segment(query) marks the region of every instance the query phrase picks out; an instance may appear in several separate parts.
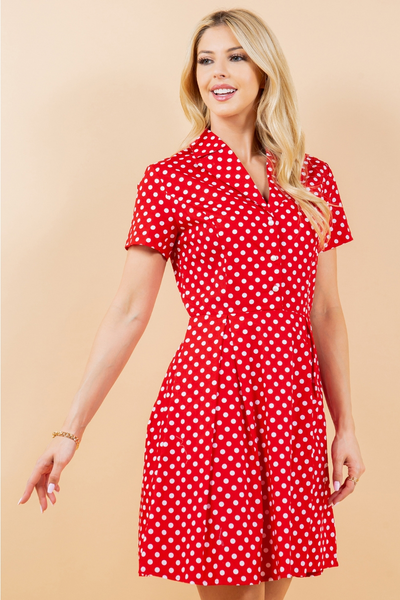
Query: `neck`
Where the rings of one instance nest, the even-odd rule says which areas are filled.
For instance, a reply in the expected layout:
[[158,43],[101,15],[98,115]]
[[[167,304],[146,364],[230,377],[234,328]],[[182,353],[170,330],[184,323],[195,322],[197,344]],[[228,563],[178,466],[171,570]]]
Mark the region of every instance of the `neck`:
[[220,118],[211,118],[211,125],[207,128],[214,133],[230,147],[243,164],[249,163],[253,157],[261,155],[262,153],[257,142],[255,134],[255,122],[254,118],[251,122],[237,123]]

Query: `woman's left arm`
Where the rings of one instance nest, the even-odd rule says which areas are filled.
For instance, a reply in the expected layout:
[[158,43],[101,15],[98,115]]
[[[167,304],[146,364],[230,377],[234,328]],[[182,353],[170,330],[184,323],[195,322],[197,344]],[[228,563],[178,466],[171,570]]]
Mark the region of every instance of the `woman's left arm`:
[[333,464],[333,486],[336,491],[329,497],[328,504],[336,504],[354,491],[355,485],[353,481],[346,478],[342,485],[343,473],[343,465],[348,467],[348,476],[358,479],[365,470],[359,446],[355,434],[355,425],[352,413],[350,387],[350,372],[348,338],[345,320],[340,301],[337,280],[337,262],[336,247],[319,254],[313,305],[310,314],[311,324],[319,362],[322,386],[326,400],[335,428],[336,434],[332,444],[331,452]]

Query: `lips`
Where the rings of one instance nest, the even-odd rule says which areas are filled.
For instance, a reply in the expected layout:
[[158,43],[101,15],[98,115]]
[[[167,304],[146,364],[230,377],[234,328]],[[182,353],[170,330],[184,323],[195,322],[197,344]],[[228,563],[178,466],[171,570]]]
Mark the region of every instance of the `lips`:
[[218,89],[237,89],[233,87],[235,86],[225,83],[217,83],[219,84],[214,84],[211,89],[211,91]]
[[[218,86],[215,86],[210,90],[214,98],[219,101],[227,100],[233,97],[237,90],[237,89],[227,85],[222,85]],[[218,90],[234,90],[230,92],[216,93],[214,93]]]

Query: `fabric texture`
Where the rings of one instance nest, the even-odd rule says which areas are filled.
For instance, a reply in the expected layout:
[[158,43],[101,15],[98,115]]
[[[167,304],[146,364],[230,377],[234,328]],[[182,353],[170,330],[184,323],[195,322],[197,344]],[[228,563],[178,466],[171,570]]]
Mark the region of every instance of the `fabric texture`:
[[[317,234],[293,198],[279,186],[274,176],[274,156],[267,151],[267,171],[270,193],[267,203],[238,158],[225,142],[207,128],[186,149],[147,167],[138,187],[133,216],[125,246],[146,245],[158,251],[172,264],[178,288],[190,318],[186,334],[170,363],[147,425],[139,522],[139,575],[152,575],[197,585],[247,585],[294,576],[305,577],[320,575],[325,568],[338,566],[335,523],[332,507],[327,506],[330,490],[325,415],[318,359],[310,319],[318,259]],[[309,189],[327,202],[331,210],[331,228],[323,252],[353,240],[332,170],[326,162],[306,154],[301,177]]]

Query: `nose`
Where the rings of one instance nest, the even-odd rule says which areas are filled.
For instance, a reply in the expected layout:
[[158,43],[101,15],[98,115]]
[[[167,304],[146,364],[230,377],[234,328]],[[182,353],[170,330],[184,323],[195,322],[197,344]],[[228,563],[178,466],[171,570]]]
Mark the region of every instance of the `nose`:
[[223,59],[218,60],[216,59],[214,63],[214,78],[225,78],[228,74],[228,68],[224,60]]
[[225,73],[220,71],[221,70],[216,70],[216,71],[213,76],[213,82],[214,86],[216,84],[222,83],[221,84],[225,83],[227,76]]

